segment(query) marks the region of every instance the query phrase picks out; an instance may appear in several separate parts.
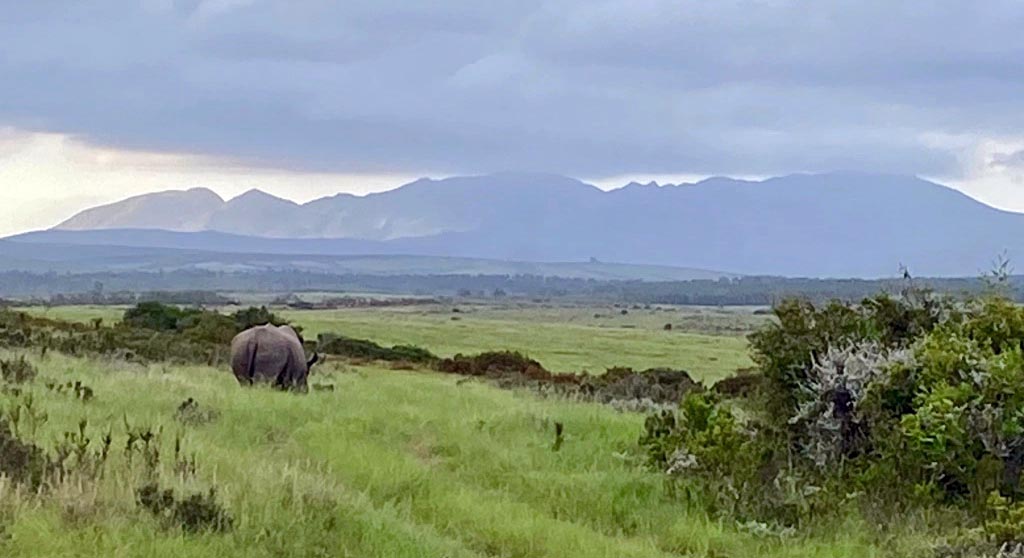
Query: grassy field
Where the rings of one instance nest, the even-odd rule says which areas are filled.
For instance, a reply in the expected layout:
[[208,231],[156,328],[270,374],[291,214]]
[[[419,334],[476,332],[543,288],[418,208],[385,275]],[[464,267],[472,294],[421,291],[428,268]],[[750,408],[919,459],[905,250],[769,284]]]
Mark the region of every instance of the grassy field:
[[[441,356],[504,349],[522,351],[554,371],[565,372],[581,371],[600,372],[611,366],[626,366],[635,368],[666,367],[687,370],[696,378],[711,382],[752,365],[747,352],[744,334],[766,321],[766,317],[753,315],[750,309],[678,308],[625,309],[610,306],[548,307],[537,305],[498,304],[476,305],[448,305],[305,311],[274,310],[284,317],[303,326],[308,338],[323,332],[332,332],[387,344],[410,344],[424,347]],[[33,313],[61,319],[85,321],[101,317],[107,324],[121,319],[123,307],[80,307],[32,308]],[[664,331],[667,323],[673,324],[672,331]]]
[[[15,557],[101,556],[408,557],[831,557],[912,556],[913,538],[873,539],[859,522],[788,538],[754,535],[689,509],[678,496],[669,494],[661,476],[643,469],[634,450],[644,417],[600,406],[549,399],[424,372],[404,372],[331,364],[315,381],[335,388],[302,396],[238,387],[227,371],[200,367],[139,366],[105,361],[71,359],[53,354],[34,359],[43,377],[22,388],[22,395],[0,394],[7,409],[29,397],[36,412],[49,416],[32,437],[44,446],[54,443],[87,419],[86,434],[95,440],[108,430],[113,434],[112,454],[100,478],[74,478],[41,495],[16,494],[12,486],[0,484],[0,555]],[[134,490],[142,482],[138,468],[124,465],[125,423],[160,430],[160,482],[183,493],[215,488],[235,527],[227,533],[188,533],[155,518],[135,504]],[[47,379],[78,380],[94,389],[95,398],[87,403],[44,388]],[[185,424],[175,419],[175,409],[188,397],[216,415],[206,424]],[[172,463],[174,439],[180,438],[183,454],[196,455],[197,474],[183,476]],[[565,424],[565,440],[559,451],[553,451],[555,422]]]

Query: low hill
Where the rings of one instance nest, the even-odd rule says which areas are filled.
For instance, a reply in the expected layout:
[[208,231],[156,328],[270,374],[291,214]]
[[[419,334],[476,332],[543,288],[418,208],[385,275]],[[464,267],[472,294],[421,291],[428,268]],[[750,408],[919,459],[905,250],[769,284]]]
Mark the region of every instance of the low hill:
[[666,266],[650,266],[597,262],[520,262],[483,259],[392,254],[344,255],[345,250],[353,244],[348,241],[265,239],[218,233],[177,233],[162,231],[50,231],[26,234],[0,241],[0,271],[18,271],[83,273],[117,271],[168,271],[191,270],[242,272],[293,270],[337,274],[388,275],[519,275],[604,280],[678,281],[696,279],[716,279],[736,275],[722,272]]

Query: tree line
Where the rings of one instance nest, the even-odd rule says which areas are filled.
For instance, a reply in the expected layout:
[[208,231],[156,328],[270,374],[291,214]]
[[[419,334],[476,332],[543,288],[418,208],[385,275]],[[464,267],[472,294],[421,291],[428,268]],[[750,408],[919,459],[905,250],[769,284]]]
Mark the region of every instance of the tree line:
[[[428,295],[467,298],[499,298],[510,296],[549,299],[580,299],[645,304],[715,305],[747,305],[766,306],[790,296],[798,296],[812,301],[839,300],[859,300],[880,291],[895,293],[906,287],[907,279],[836,279],[749,277],[681,281],[604,280],[526,275],[473,275],[467,274],[399,275],[337,274],[289,270],[250,272],[219,272],[182,270],[165,272],[43,273],[12,271],[0,273],[0,297],[21,300],[34,299],[55,304],[130,304],[143,300],[190,304],[215,304],[224,302],[225,297],[212,293],[235,292],[296,293],[317,291]],[[972,296],[985,290],[985,281],[979,278],[923,278],[912,280],[916,286],[956,296]],[[1024,276],[1008,277],[1007,287],[1010,298],[1024,301]]]

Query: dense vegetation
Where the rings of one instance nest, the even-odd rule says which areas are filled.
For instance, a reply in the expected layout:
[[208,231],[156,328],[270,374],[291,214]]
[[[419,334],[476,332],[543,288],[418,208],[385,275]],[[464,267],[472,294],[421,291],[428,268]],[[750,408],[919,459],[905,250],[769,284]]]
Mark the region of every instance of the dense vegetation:
[[[461,382],[450,376],[334,362],[318,371],[316,382],[331,382],[337,389],[300,396],[268,390],[241,389],[224,369],[156,363],[147,366],[29,351],[28,361],[39,370],[36,379],[0,392],[0,412],[19,410],[18,442],[51,464],[66,452],[64,481],[49,475],[35,491],[16,483],[0,483],[0,555],[5,557],[112,556],[148,558],[157,556],[222,557],[481,558],[499,556],[550,558],[664,558],[684,556],[726,558],[860,558],[879,555],[920,556],[897,548],[860,527],[783,538],[714,519],[681,503],[660,475],[637,462],[635,441],[644,418],[607,407],[496,389],[483,382]],[[46,386],[55,381],[84,383],[95,391],[88,402]],[[21,352],[0,352],[0,359],[13,360]]]
[[287,323],[263,307],[242,309],[230,315],[196,308],[185,308],[153,302],[144,302],[128,309],[119,323],[105,326],[102,319],[97,318],[88,323],[73,322],[34,316],[27,313],[0,309],[0,347],[40,349],[44,352],[51,350],[78,356],[111,356],[130,361],[167,361],[179,363],[205,363],[213,365],[227,361],[230,340],[238,333],[255,325],[271,323],[278,325]]
[[[306,398],[236,391],[229,374],[205,374],[164,364],[208,362],[205,352],[241,328],[283,319],[259,307],[231,314],[146,303],[128,309],[119,324],[65,322],[0,311],[0,350],[0,469],[34,496],[0,508],[0,525],[13,530],[22,551],[39,525],[23,519],[55,505],[58,529],[111,533],[137,523],[142,531],[91,542],[105,549],[125,535],[164,545],[171,535],[198,555],[199,540],[208,554],[245,551],[268,556],[339,552],[343,555],[491,555],[503,548],[524,556],[626,556],[872,555],[881,546],[892,556],[1011,557],[1024,541],[1024,310],[1005,296],[1005,281],[983,296],[959,300],[913,287],[856,302],[785,300],[774,306],[774,318],[749,338],[757,370],[706,390],[683,371],[613,369],[600,376],[548,372],[539,361],[506,350],[440,359],[424,349],[327,334],[318,343],[355,360],[331,363],[314,382],[324,388]],[[609,403],[649,399],[659,411],[647,416],[582,405],[562,398]],[[431,368],[515,389],[498,396],[489,387],[428,373]],[[416,365],[410,374],[373,367],[380,360]],[[124,369],[122,359],[158,363],[156,370]],[[273,539],[274,551],[261,551],[273,527],[292,540]],[[264,466],[251,487],[243,462]],[[340,501],[341,484],[357,490],[354,500]],[[523,387],[558,397],[544,400],[522,394]],[[116,412],[95,407],[95,400],[117,401]],[[47,350],[94,358],[70,361]],[[268,463],[288,469],[287,482]],[[305,490],[337,482],[328,492]],[[686,339],[659,329],[648,334]],[[218,463],[215,472],[203,472],[207,461]],[[86,365],[89,374],[68,373]]]
[[[180,304],[214,304],[218,301],[208,292],[306,292],[311,291],[392,293],[492,298],[508,295],[542,298],[565,297],[647,304],[726,305],[769,305],[795,295],[818,302],[834,299],[858,300],[880,291],[899,292],[901,283],[895,280],[815,279],[769,277],[746,277],[731,279],[660,282],[630,281],[608,281],[524,275],[346,275],[293,271],[238,272],[171,271],[158,273],[133,272],[72,274],[17,272],[0,272],[0,297],[35,298],[48,302],[84,304],[132,304],[141,300],[152,300]],[[983,281],[968,278],[920,279],[921,284],[937,291],[956,295],[980,293],[984,287]],[[1013,277],[1007,282],[1014,299],[1022,300],[1024,277]],[[149,293],[141,296],[132,293]]]
[[330,354],[355,359],[386,361],[393,362],[428,365],[435,363],[439,359],[429,351],[423,348],[407,345],[398,345],[391,347],[384,347],[375,342],[364,339],[359,339],[331,333],[325,333],[318,336],[317,346],[320,351]]
[[1024,463],[1024,309],[998,293],[960,302],[911,288],[900,296],[876,295],[854,305],[835,301],[819,306],[793,299],[775,306],[776,322],[750,336],[753,354],[763,376],[759,391],[740,405],[707,393],[688,394],[678,411],[649,416],[641,442],[652,464],[668,473],[691,498],[713,512],[744,521],[762,522],[780,529],[803,526],[848,513],[862,513],[880,525],[916,510],[932,510],[932,515],[954,514],[974,530],[960,530],[953,551],[972,556],[992,555],[1024,543],[1024,487],[1020,484]]

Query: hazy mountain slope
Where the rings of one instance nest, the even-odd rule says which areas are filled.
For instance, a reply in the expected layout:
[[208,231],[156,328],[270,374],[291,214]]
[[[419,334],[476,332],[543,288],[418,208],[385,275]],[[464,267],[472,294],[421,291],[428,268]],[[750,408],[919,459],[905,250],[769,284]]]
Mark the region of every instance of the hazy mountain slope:
[[315,225],[316,236],[332,238],[342,237],[387,240],[478,230],[490,223],[507,220],[516,221],[521,225],[555,219],[567,208],[583,209],[592,200],[602,196],[601,190],[576,180],[555,175],[512,173],[505,173],[481,177],[459,177],[442,180],[422,179],[394,190],[362,197],[343,195],[315,201],[303,206]]
[[144,248],[166,248],[242,254],[324,255],[347,255],[365,253],[386,253],[390,249],[386,243],[353,239],[290,239],[247,236],[213,231],[185,232],[142,229],[102,229],[104,230],[78,231],[54,230],[33,232],[10,237],[6,240],[26,244],[49,244],[93,246],[114,246]]
[[216,231],[224,231],[245,235],[280,237],[305,236],[303,228],[307,225],[300,206],[292,201],[276,197],[258,190],[252,190],[225,203],[211,214],[204,229]]
[[115,203],[86,210],[57,226],[58,229],[79,230],[114,228],[143,228],[185,231],[207,230],[211,216],[223,206],[224,202],[216,193],[204,188],[196,188],[185,191],[170,191],[138,196]]
[[[669,280],[714,279],[733,275],[720,272],[664,266],[646,266],[595,262],[569,263],[513,262],[484,259],[376,254],[355,256],[303,253],[296,251],[322,241],[290,240],[270,240],[267,250],[279,249],[278,253],[256,250],[256,244],[268,239],[209,233],[177,233],[160,231],[108,230],[93,234],[89,231],[53,231],[31,234],[0,241],[0,271],[66,272],[207,270],[225,271],[295,270],[341,274],[396,275],[478,274],[495,275],[514,275],[525,274],[552,277],[621,280]],[[234,248],[235,252],[161,247],[172,240],[181,247],[203,245]],[[82,244],[105,241],[123,244]]]
[[[197,199],[204,190],[152,194],[89,210],[57,226],[58,230],[107,229],[161,229],[175,231],[211,230],[243,235],[290,238],[349,238],[384,240],[475,230],[487,223],[502,219],[540,221],[557,220],[565,208],[583,209],[603,194],[600,190],[577,180],[555,175],[528,173],[502,173],[480,177],[458,177],[441,180],[422,179],[391,191],[363,196],[339,195],[299,205],[254,189],[230,201],[205,199],[206,204],[199,208]],[[198,207],[188,208],[178,200],[191,200]]]
[[740,273],[797,276],[894,276],[904,264],[917,274],[940,275],[975,275],[988,268],[992,260],[1004,251],[1017,261],[1024,260],[1024,215],[995,210],[958,192],[917,178],[840,173],[825,175],[796,175],[757,183],[715,178],[696,185],[629,187],[605,193],[585,210],[567,207],[557,219],[488,221],[475,231],[402,241],[408,253],[443,253],[529,260],[578,260],[593,256],[603,260],[732,270]]
[[[850,173],[817,175],[795,175],[755,182],[716,178],[693,184],[659,186],[633,184],[607,193],[573,179],[549,175],[513,174],[417,181],[392,191],[362,197],[342,195],[301,205],[255,193],[223,204],[210,215],[209,228],[265,236],[346,237],[340,240],[305,240],[277,245],[270,240],[232,240],[221,247],[237,252],[239,242],[295,253],[338,254],[399,254],[464,257],[530,261],[586,261],[592,257],[605,261],[726,270],[746,274],[873,277],[897,274],[902,264],[918,275],[977,275],[1004,251],[1015,261],[1024,261],[1024,215],[994,209],[951,189],[918,178]],[[105,219],[107,226],[121,221]]]

